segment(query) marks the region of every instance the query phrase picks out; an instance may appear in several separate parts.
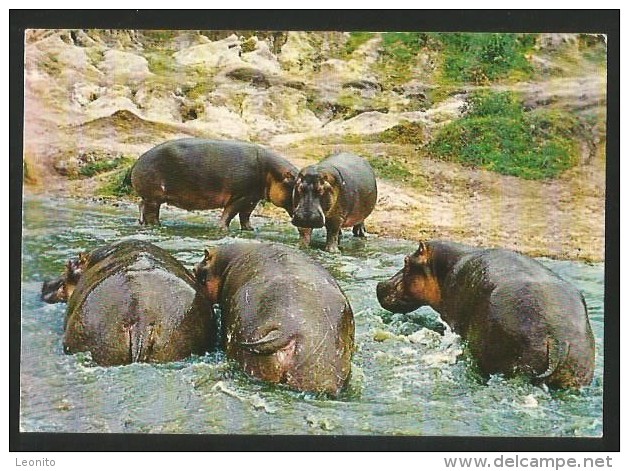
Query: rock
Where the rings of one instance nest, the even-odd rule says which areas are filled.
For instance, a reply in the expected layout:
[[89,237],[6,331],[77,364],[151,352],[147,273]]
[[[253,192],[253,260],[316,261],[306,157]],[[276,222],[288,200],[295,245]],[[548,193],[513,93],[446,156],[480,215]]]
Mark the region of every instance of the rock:
[[141,115],[141,114],[136,105],[131,99],[125,96],[117,95],[108,93],[89,103],[85,108],[87,119],[91,120],[103,117],[109,116],[121,110],[125,110],[137,115]]
[[203,131],[208,137],[219,138],[225,138],[241,140],[250,140],[250,128],[240,115],[232,111],[225,107],[219,107],[215,106],[210,103],[206,103],[203,113],[198,119],[186,122],[186,125],[198,130]]
[[293,73],[298,73],[306,71],[312,71],[312,60],[317,52],[308,40],[308,33],[292,31],[288,33],[286,41],[281,48],[281,52],[278,56],[278,60],[282,68]]
[[77,82],[72,87],[71,100],[75,102],[81,106],[85,106],[94,101],[98,99],[106,90],[105,88],[93,83]]
[[189,47],[176,52],[173,56],[177,63],[184,66],[193,66],[197,65],[210,69],[243,67],[247,65],[240,59],[241,48],[239,39],[234,33],[228,37],[221,40]]
[[143,112],[147,119],[159,121],[174,121],[178,122],[182,121],[182,115],[181,111],[185,106],[185,102],[184,98],[178,96],[172,91],[157,87],[145,83],[139,87],[134,96],[134,101]]
[[261,70],[249,67],[240,67],[233,69],[226,73],[225,76],[231,79],[246,82],[257,88],[269,88],[270,84],[266,76]]
[[255,68],[268,73],[281,73],[281,68],[280,63],[276,56],[270,51],[269,46],[266,41],[258,41],[256,37],[252,37],[248,41],[255,41],[254,51],[243,53],[241,57],[243,61]]
[[362,113],[355,117],[344,121],[335,121],[328,123],[325,127],[326,133],[331,134],[356,134],[361,135],[378,133],[399,123],[399,117],[376,111]]
[[121,84],[140,83],[153,74],[149,70],[148,61],[143,57],[133,53],[110,49],[105,52],[104,59],[98,66],[106,75],[105,80],[109,85],[114,84]]
[[578,35],[570,33],[543,33],[539,35],[537,47],[544,50],[555,51],[567,47],[578,47]]

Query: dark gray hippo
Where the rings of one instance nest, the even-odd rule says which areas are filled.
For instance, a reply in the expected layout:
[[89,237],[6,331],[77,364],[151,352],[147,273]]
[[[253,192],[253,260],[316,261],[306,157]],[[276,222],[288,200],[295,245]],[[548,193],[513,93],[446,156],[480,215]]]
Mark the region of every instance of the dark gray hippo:
[[206,250],[204,259],[194,269],[197,281],[205,286],[206,295],[221,307],[222,315],[223,337],[228,358],[236,360],[250,376],[274,383],[284,383],[298,390],[337,395],[345,385],[350,374],[354,340],[354,321],[351,306],[335,280],[324,268],[298,251],[280,244],[260,243],[237,243]]
[[315,165],[307,166],[299,172],[293,191],[293,214],[292,223],[300,229],[301,243],[306,246],[310,245],[312,229],[326,226],[327,233],[325,250],[332,252],[338,251],[338,244],[341,228],[352,227],[354,236],[365,236],[364,221],[374,209],[377,198],[377,186],[374,172],[366,160],[352,153],[341,153],[329,157]]
[[476,248],[445,241],[420,242],[417,250],[405,258],[404,268],[387,281],[378,283],[377,294],[381,306],[392,312],[410,312],[425,304],[431,306],[453,330],[466,340],[471,354],[477,361],[482,373],[488,375],[495,373],[529,375],[534,383],[544,383],[557,388],[579,387],[590,383],[593,376],[595,352],[594,339],[588,317],[584,298],[578,290],[535,260],[509,250]]
[[151,149],[138,158],[130,173],[130,180],[134,189],[141,198],[139,220],[141,224],[159,224],[159,212],[161,204],[166,203],[187,210],[200,210],[224,208],[220,222],[221,229],[227,230],[232,219],[239,213],[241,229],[251,231],[250,216],[259,201],[266,200],[292,214],[292,191],[298,169],[287,160],[275,153],[258,145],[244,142],[186,138],[165,142]]
[[59,279],[43,284],[42,299],[48,303],[68,301],[63,345],[65,353],[90,352],[94,362],[104,366],[128,364],[134,362],[165,362],[179,360],[193,354],[202,354],[214,347],[216,333],[212,315],[212,304],[197,288],[194,278],[177,260],[161,248],[147,242],[135,240],[125,240],[81,255],[66,265],[66,272]]

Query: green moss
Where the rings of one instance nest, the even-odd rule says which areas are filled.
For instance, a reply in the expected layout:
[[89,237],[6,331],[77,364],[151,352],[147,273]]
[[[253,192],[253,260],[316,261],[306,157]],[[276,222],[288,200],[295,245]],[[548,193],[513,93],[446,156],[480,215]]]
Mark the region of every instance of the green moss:
[[427,147],[426,151],[436,157],[498,172],[498,173],[532,179],[553,178],[576,163],[578,144],[576,137],[583,134],[583,130],[577,119],[565,112],[557,110],[538,110],[534,112],[525,112],[521,102],[510,92],[499,93],[481,92],[472,95],[469,101],[469,110],[464,117],[443,127]]
[[404,121],[399,124],[387,129],[379,134],[379,141],[386,143],[409,144],[423,144],[425,140],[424,126],[420,123],[414,122]]
[[144,55],[148,62],[149,70],[153,73],[159,75],[164,75],[169,74],[177,70],[177,65],[175,60],[171,53],[162,51],[156,51],[152,52],[148,52]]
[[40,68],[44,70],[47,74],[53,77],[57,77],[61,75],[62,67],[57,58],[57,57],[50,55],[46,55],[40,63]]
[[249,37],[249,38],[241,43],[241,49],[243,53],[252,52],[256,49],[257,43],[256,39],[253,37]]

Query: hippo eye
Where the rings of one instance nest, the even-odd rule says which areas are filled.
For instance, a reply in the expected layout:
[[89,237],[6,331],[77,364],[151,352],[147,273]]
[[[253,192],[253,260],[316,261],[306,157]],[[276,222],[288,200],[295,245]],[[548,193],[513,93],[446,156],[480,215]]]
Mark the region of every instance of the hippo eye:
[[202,284],[206,282],[207,278],[207,271],[203,269],[199,269],[195,268],[193,271],[197,282]]
[[407,271],[415,270],[413,271],[422,270],[423,270],[424,265],[418,260],[413,256],[409,255],[407,255],[404,260],[404,269]]

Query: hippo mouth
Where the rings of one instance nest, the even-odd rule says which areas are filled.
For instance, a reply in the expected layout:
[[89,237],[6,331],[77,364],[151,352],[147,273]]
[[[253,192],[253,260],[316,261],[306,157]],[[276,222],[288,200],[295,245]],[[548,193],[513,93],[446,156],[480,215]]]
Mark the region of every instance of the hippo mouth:
[[304,219],[296,217],[293,217],[291,221],[293,225],[297,227],[310,228],[320,228],[324,227],[325,223],[324,219],[316,220],[308,219]]
[[421,307],[421,303],[405,298],[401,293],[398,284],[390,282],[379,282],[377,285],[376,292],[379,303],[385,309],[391,312],[398,313],[409,313]]
[[62,277],[54,280],[44,281],[41,292],[40,299],[45,302],[50,304],[63,302],[60,291],[63,287],[65,279]]

